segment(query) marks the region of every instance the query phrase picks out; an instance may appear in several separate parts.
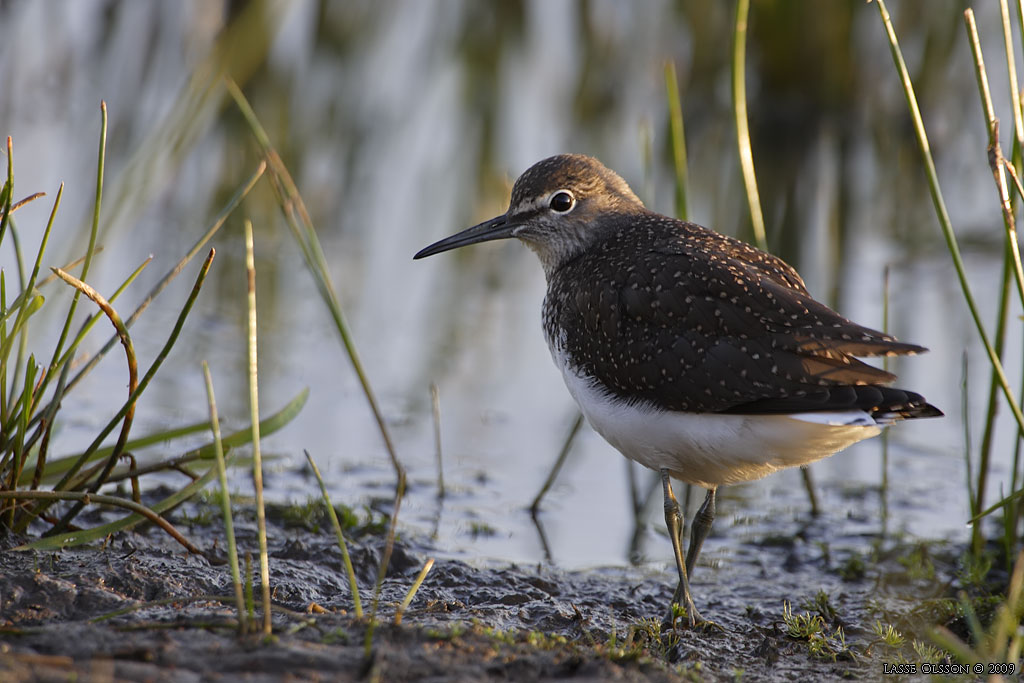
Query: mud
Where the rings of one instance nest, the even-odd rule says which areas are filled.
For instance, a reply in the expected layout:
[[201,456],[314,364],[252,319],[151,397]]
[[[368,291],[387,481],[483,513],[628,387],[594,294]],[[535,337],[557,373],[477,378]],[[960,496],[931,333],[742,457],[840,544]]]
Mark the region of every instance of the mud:
[[[580,679],[607,681],[876,679],[885,663],[915,658],[909,644],[936,620],[957,625],[949,597],[958,587],[954,549],[941,544],[900,545],[868,555],[825,542],[842,521],[825,519],[755,543],[736,540],[734,554],[698,568],[693,586],[701,611],[718,626],[659,635],[657,626],[673,588],[668,567],[597,569],[570,573],[547,566],[476,565],[440,556],[398,627],[392,623],[395,611],[425,560],[437,551],[410,538],[396,545],[381,598],[370,658],[364,656],[368,620],[355,619],[340,553],[327,525],[301,529],[276,521],[271,528],[270,568],[275,610],[273,638],[238,637],[232,601],[210,598],[232,594],[228,567],[188,553],[157,530],[119,535],[102,547],[48,552],[0,551],[0,679],[5,681],[66,680],[90,681],[321,680],[443,681]],[[819,614],[829,634],[841,626],[846,642],[829,652],[814,654],[807,639],[788,636],[782,612],[787,600],[795,613]],[[350,544],[366,610],[383,546],[379,535],[366,535]],[[907,645],[900,650],[884,645],[874,631],[875,621],[893,624],[903,632]],[[221,535],[216,527],[191,528],[190,537],[206,548],[215,548]],[[237,532],[241,551],[256,549],[255,524],[242,519]]]

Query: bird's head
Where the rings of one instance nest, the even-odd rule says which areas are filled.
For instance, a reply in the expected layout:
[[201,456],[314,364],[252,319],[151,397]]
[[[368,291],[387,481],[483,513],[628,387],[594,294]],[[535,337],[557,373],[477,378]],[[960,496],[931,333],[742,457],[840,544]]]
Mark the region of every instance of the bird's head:
[[600,239],[608,227],[616,223],[616,217],[625,213],[645,211],[643,204],[622,178],[592,157],[575,154],[564,154],[547,158],[533,165],[518,178],[513,186],[509,208],[506,213],[434,243],[415,254],[417,259],[476,243],[514,237],[519,239],[537,253],[548,276],[560,266]]

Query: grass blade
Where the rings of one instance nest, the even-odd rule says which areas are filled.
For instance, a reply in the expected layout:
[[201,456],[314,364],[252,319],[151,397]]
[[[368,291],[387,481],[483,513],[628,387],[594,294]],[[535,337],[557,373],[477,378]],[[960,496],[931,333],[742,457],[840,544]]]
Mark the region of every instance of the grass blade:
[[[73,465],[55,487],[58,491],[64,489],[106,437],[117,423],[132,409],[137,398],[146,388],[173,346],[198,295],[215,255],[215,250],[211,249],[201,268],[189,297],[186,302],[167,341],[138,385],[118,412]],[[33,511],[33,516],[38,516],[49,504],[44,502],[43,506]],[[27,525],[28,521],[27,517],[22,526]]]
[[[101,128],[98,153],[96,187],[89,239],[79,279],[85,281],[88,276],[93,257],[96,251],[96,242],[98,231],[102,200],[107,132],[107,110],[105,101],[101,101]],[[55,347],[48,371],[44,380],[43,391],[60,365],[57,360],[62,356],[62,351],[73,320],[81,292],[76,290],[68,309],[64,324]],[[98,319],[97,315],[94,320]]]
[[[1006,239],[1006,253],[1010,258],[1004,262],[1002,297],[995,338],[995,354],[1002,359],[1004,349],[1009,289],[1007,281],[1011,272],[1015,275],[1019,299],[1024,302],[1024,271],[1022,271],[1012,203],[1005,173],[1013,168],[1003,157],[999,141],[999,124],[993,105],[981,46],[973,11],[968,8],[964,13],[964,20],[973,57],[980,98],[988,135],[988,159],[997,191],[1004,224]],[[995,397],[998,380],[993,370],[990,386],[988,409],[975,488],[973,514],[983,504],[990,467],[992,436],[994,432],[996,409]],[[972,528],[972,547],[975,554],[980,553],[985,545],[981,525],[976,523]],[[1003,2],[1004,31],[1008,30],[1008,13]],[[1010,77],[1015,83],[1016,75],[1011,60],[1010,67]],[[1008,57],[1012,58],[1012,42],[1007,45]],[[1004,510],[1004,520],[1009,521],[1010,509]],[[1019,121],[1019,108],[1015,113],[1015,121]],[[1013,545],[1011,539],[1007,538],[1007,546]]]
[[[278,412],[260,422],[261,435],[269,435],[279,430],[292,421],[304,406],[309,394],[308,387],[298,394]],[[168,430],[129,441],[125,446],[126,450],[136,450],[176,438],[210,430],[211,426],[208,421],[173,430]],[[222,438],[223,447],[229,450],[249,443],[252,435],[252,426],[248,426]],[[53,460],[47,467],[47,478],[53,478],[68,471],[82,455],[78,454]],[[190,462],[215,458],[215,448],[212,442],[187,453],[174,461]],[[97,460],[109,455],[112,447],[97,448],[85,461]],[[140,468],[140,473],[145,473],[147,468]]]
[[[89,285],[57,268],[53,270],[59,277],[85,295],[95,303],[111,321],[125,350],[129,374],[129,399],[135,394],[138,388],[138,369],[132,340],[120,317],[107,300]],[[103,484],[123,450],[134,418],[135,401],[129,400],[123,419],[122,428],[115,446],[109,457],[102,473],[90,486],[89,491],[94,493]],[[64,519],[69,521],[81,509],[82,505],[76,505]]]
[[[125,327],[130,328],[158,295],[168,286],[203,247],[219,230],[226,221],[228,217],[248,194],[265,171],[266,165],[262,161],[254,172],[231,198],[215,219],[211,226],[182,258],[152,289],[125,322]],[[99,361],[117,341],[116,334],[94,355],[76,375],[69,384],[69,391],[87,374],[92,370]]]
[[1024,415],[1005,374],[1002,364],[987,334],[966,275],[966,270],[940,188],[936,170],[929,143],[912,83],[894,30],[884,0],[876,1],[889,42],[892,55],[908,105],[925,169],[929,188],[938,220],[957,274],[962,293],[990,362],[999,379],[1000,386],[1019,427],[1024,430]]
[[436,383],[431,383],[430,387],[432,414],[434,426],[435,446],[436,460],[438,473],[437,486],[438,487],[437,498],[445,498],[445,489],[443,469],[443,461],[439,389]]
[[988,150],[989,162],[997,188],[1006,231],[1006,237],[1010,246],[1019,297],[1024,302],[1024,268],[1021,263],[1020,253],[1010,195],[1005,176],[1006,166],[999,142],[999,122],[995,114],[973,11],[969,9],[963,13],[970,43],[975,62],[975,71],[987,129],[989,135]]
[[[135,512],[125,518],[89,529],[65,532],[44,537],[17,547],[16,550],[60,550],[61,548],[77,546],[100,540],[114,533],[130,530],[144,521],[154,521],[140,512]],[[148,508],[153,513],[159,515],[187,500],[204,488],[217,474],[216,464],[212,464],[198,479]],[[98,494],[88,494],[81,492],[63,492],[46,491],[27,493],[60,494],[68,493],[74,496],[82,496],[95,501]],[[112,497],[121,502],[133,503],[124,499]]]
[[396,611],[393,623],[397,626],[401,625],[402,618],[405,611],[411,603],[415,595],[434,564],[434,558],[429,558],[426,562],[414,581],[402,602]]
[[1009,91],[1011,104],[1013,110],[1014,130],[1014,139],[1018,148],[1024,148],[1024,112],[1022,106],[1016,68],[1016,60],[1014,55],[1011,20],[1007,0],[1000,0],[1000,13],[1003,32]]
[[[159,526],[190,552],[203,555],[203,551],[189,541],[168,522],[152,509],[131,500],[115,496],[97,494],[90,492],[64,491],[0,491],[0,499],[8,498],[15,499],[37,499],[70,500],[78,501],[81,505],[98,504],[121,507],[131,510],[141,517]],[[42,541],[38,541],[13,548],[14,550],[43,549],[40,545],[36,545]],[[70,543],[64,545],[76,545],[76,543]],[[105,537],[97,535],[96,539]]]
[[[360,359],[352,336],[329,276],[329,270],[310,217],[300,194],[284,164],[270,143],[269,138],[242,92],[234,81],[226,80],[226,86],[249,125],[266,156],[266,163],[270,166],[273,185],[286,219],[302,251],[308,267],[331,314],[353,368],[376,421],[393,466],[398,476],[400,488],[404,490],[405,470],[398,458],[384,418]],[[300,216],[302,227],[296,219],[295,212]]]
[[529,508],[532,516],[536,517],[539,511],[541,501],[555,481],[560,470],[568,456],[575,439],[583,424],[584,419],[582,413],[577,413],[574,421],[567,434],[554,465],[550,471],[541,488],[534,498]]
[[761,249],[767,251],[766,233],[754,168],[748,121],[745,81],[745,50],[750,0],[738,0],[737,5],[733,39],[732,74],[732,91],[739,157],[749,206],[753,233],[756,245]]
[[678,82],[674,61],[669,61],[665,63],[664,73],[669,112],[670,132],[670,137],[675,173],[675,211],[676,217],[682,220],[688,220],[688,195],[687,190],[688,172],[684,125]]
[[339,547],[342,553],[343,561],[350,584],[350,588],[353,599],[355,614],[357,618],[363,618],[363,613],[359,590],[344,534],[321,474],[311,455],[308,451],[304,451],[307,460],[319,484],[324,502],[326,506],[329,517],[334,528]]
[[2,244],[9,224],[12,211],[13,195],[13,144],[12,137],[8,136],[6,141],[7,143],[7,177],[0,196],[2,200],[3,208],[2,214],[0,214],[0,244]]
[[260,564],[262,599],[264,616],[263,625],[263,634],[270,635],[272,631],[272,621],[269,576],[269,564],[266,525],[266,517],[263,496],[262,463],[260,444],[258,392],[257,332],[254,248],[251,221],[247,219],[244,224],[246,256],[248,319],[248,367],[250,408],[252,429],[253,474],[260,553]]
[[[7,364],[11,347],[17,333],[19,344],[14,374],[10,387],[12,392],[19,383],[19,373],[24,364],[28,338],[28,330],[26,324],[29,316],[37,310],[42,301],[37,301],[38,305],[34,307],[26,304],[36,298],[35,284],[37,280],[42,261],[61,201],[63,193],[62,183],[56,197],[45,228],[31,273],[26,280],[24,275],[19,245],[12,223],[12,237],[16,248],[22,292],[15,321],[9,337],[5,340],[0,352],[3,364]],[[6,420],[8,416],[5,410],[3,414]]]
[[244,598],[239,567],[227,479],[225,460],[213,383],[208,364],[203,360],[202,366],[209,406],[211,428],[213,435],[217,472],[221,489],[221,501],[229,565],[232,577],[239,623],[239,631],[244,634],[247,630]]

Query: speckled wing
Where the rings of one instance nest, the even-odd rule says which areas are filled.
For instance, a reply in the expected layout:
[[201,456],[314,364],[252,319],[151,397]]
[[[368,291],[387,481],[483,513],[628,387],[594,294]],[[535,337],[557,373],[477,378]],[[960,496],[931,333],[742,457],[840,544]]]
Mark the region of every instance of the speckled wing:
[[[855,356],[908,354],[925,350],[849,321],[810,297],[797,272],[778,258],[696,225],[652,215],[648,224],[615,233],[552,275],[545,307],[545,326],[548,336],[566,352],[577,370],[597,380],[607,391],[626,400],[647,402],[675,410],[698,412],[782,412],[857,407],[880,400],[899,403],[899,390],[884,388],[895,376],[857,360]],[[902,392],[908,402],[921,397]]]

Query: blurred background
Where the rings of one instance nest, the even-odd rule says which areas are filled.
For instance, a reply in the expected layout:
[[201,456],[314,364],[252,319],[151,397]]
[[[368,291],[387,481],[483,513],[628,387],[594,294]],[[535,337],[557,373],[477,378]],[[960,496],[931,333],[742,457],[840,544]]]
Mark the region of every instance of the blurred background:
[[[150,253],[155,260],[117,307],[127,311],[189,249],[260,160],[252,134],[222,86],[225,73],[239,82],[299,186],[320,236],[359,351],[411,478],[400,526],[408,537],[431,537],[442,553],[535,563],[546,558],[543,544],[526,508],[543,481],[577,413],[543,342],[539,321],[545,280],[534,255],[515,242],[494,243],[414,262],[411,255],[432,241],[504,211],[514,177],[543,156],[569,151],[592,154],[620,173],[653,210],[675,211],[664,65],[677,67],[689,159],[690,220],[745,239],[752,237],[737,155],[730,91],[730,56],[734,3],[594,0],[388,0],[140,3],[96,0],[0,0],[0,134],[13,137],[16,199],[41,190],[49,195],[16,214],[25,249],[33,254],[59,184],[67,183],[45,266],[62,264],[84,251],[93,199],[101,99],[110,111],[100,253],[89,281],[109,293]],[[915,537],[965,539],[968,510],[964,456],[967,424],[980,425],[989,374],[939,230],[877,7],[863,2],[822,3],[754,0],[750,16],[747,74],[751,136],[770,248],[799,269],[812,293],[858,323],[882,327],[884,270],[890,268],[890,332],[932,351],[894,363],[901,384],[927,395],[948,417],[899,426],[890,433],[888,514],[881,515],[882,445],[878,438],[812,466],[827,520],[843,543],[865,544],[882,529]],[[304,471],[303,448],[319,461],[335,502],[389,507],[394,481],[386,450],[331,322],[265,178],[212,242],[219,252],[211,276],[173,354],[138,408],[136,435],[207,418],[200,359],[211,362],[222,417],[231,429],[247,424],[243,218],[251,218],[256,230],[262,407],[269,414],[307,386],[311,397],[298,419],[264,445],[276,456],[266,478],[271,499],[303,501],[318,492]],[[893,19],[920,99],[942,186],[987,323],[994,324],[1002,249],[1002,228],[960,1],[893,2]],[[572,568],[629,563],[634,525],[625,460],[585,426],[540,515],[555,564]],[[722,491],[710,557],[730,552],[725,541],[789,533],[809,516],[798,470],[760,481]],[[120,406],[126,382],[123,360],[114,352],[81,389],[53,449],[61,454],[80,450]],[[199,266],[196,262],[132,330],[145,369],[166,338]],[[998,112],[1009,112],[997,3],[976,7]],[[661,563],[669,560],[657,492],[636,552]],[[438,501],[430,383],[439,386],[446,497]],[[1007,420],[999,434],[990,500],[1008,478],[1014,437]],[[1007,359],[1009,376],[1020,378],[1021,358]],[[14,252],[4,244],[0,265],[11,270]],[[1008,348],[1020,348],[1020,326],[1013,325]],[[244,471],[237,471],[233,486],[249,490]],[[650,473],[635,473],[642,490]]]

